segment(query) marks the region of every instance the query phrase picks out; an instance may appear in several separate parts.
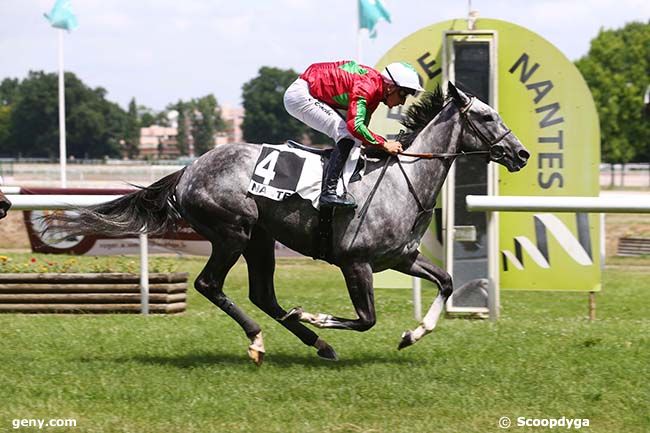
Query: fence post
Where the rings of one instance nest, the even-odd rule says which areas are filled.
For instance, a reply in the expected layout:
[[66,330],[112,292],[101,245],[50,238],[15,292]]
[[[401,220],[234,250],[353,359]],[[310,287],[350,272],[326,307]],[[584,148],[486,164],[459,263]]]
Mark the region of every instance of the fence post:
[[624,163],[622,164],[621,165],[621,188],[625,188],[625,163]]
[[146,316],[149,312],[149,283],[148,260],[148,237],[146,233],[142,233],[139,235],[140,249],[140,279],[141,301],[141,313]]
[[413,297],[414,311],[414,317],[416,321],[420,321],[422,319],[421,304],[421,279],[417,277],[413,277],[412,280]]

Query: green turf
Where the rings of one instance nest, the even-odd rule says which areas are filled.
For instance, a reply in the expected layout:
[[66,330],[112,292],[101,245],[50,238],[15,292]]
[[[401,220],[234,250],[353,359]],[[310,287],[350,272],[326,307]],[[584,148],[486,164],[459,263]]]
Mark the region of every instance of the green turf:
[[[582,432],[650,432],[650,318],[650,268],[626,266],[624,261],[604,272],[604,290],[597,295],[597,322],[587,321],[587,295],[574,293],[502,292],[502,318],[496,325],[483,320],[441,319],[439,328],[416,345],[398,353],[396,348],[401,332],[415,326],[409,291],[379,289],[376,293],[378,324],[366,333],[326,330],[316,331],[338,351],[340,362],[318,360],[314,349],[306,347],[247,301],[245,263],[238,263],[225,283],[227,293],[263,326],[267,355],[263,367],[255,367],[246,356],[247,339],[235,323],[194,292],[190,292],[188,313],[178,316],[109,315],[105,316],[41,315],[0,315],[0,431],[12,431],[12,419],[43,418],[76,418],[77,428],[49,428],[41,431],[102,432],[355,432],[498,432],[499,417],[588,418],[591,425]],[[338,269],[312,260],[279,260],[276,279],[279,301],[286,307],[301,305],[308,311],[352,315],[352,309]],[[179,268],[195,275],[202,267],[202,259],[180,259]],[[546,428],[520,428],[513,426],[510,431],[550,431]],[[15,261],[30,260],[28,255],[11,255]],[[422,298],[431,300],[435,293],[427,288]],[[40,431],[24,427],[18,431]]]

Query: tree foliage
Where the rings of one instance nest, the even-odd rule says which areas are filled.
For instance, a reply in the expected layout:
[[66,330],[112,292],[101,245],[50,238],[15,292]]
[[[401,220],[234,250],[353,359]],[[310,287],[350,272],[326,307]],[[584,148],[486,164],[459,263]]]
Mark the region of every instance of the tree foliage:
[[124,139],[126,155],[130,158],[134,158],[139,154],[140,132],[141,123],[139,119],[137,105],[134,97],[132,98],[129,104],[127,115]]
[[18,79],[5,78],[0,84],[0,105],[5,106],[12,105],[16,98],[18,92],[18,88],[20,83]]
[[258,76],[243,85],[243,105],[245,112],[242,128],[244,139],[249,142],[260,143],[266,142],[275,143],[283,142],[288,139],[301,140],[305,134],[314,137],[318,136],[317,142],[327,142],[331,141],[294,118],[287,113],[284,107],[283,98],[285,90],[299,75],[291,69],[287,70],[267,66],[260,68]]
[[181,156],[189,155],[189,120],[186,113],[188,112],[189,108],[186,103],[181,100],[180,99],[174,108],[178,113],[177,122],[177,147]]
[[206,96],[193,100],[190,105],[192,108],[190,111],[190,116],[192,128],[191,129],[194,140],[194,149],[196,155],[201,155],[215,147],[215,136],[216,132],[223,129],[226,126],[222,119],[217,101],[213,94]]
[[[4,123],[0,119],[0,155],[12,157],[20,155],[30,157],[55,157],[59,155],[58,92],[58,74],[31,71],[23,81],[5,79],[0,86],[0,107],[10,112],[8,132],[2,133]],[[126,122],[126,113],[116,104],[105,100],[106,91],[102,88],[93,89],[87,86],[72,73],[66,72],[65,77],[65,89],[67,144],[67,154],[78,158],[91,157],[120,156],[119,140],[124,136]]]
[[602,139],[602,160],[610,162],[650,161],[650,122],[643,117],[643,98],[645,89],[650,83],[650,21],[646,23],[634,22],[616,30],[601,30],[596,38],[592,40],[588,54],[577,61],[576,65],[581,72],[590,88],[599,113]]
[[215,147],[215,133],[222,131],[226,128],[226,124],[221,115],[221,111],[216,98],[212,93],[203,97],[193,99],[187,102],[180,100],[171,108],[175,109],[178,113],[177,123],[178,121],[177,145],[181,155],[188,155],[190,144],[192,142],[195,155],[201,155]]

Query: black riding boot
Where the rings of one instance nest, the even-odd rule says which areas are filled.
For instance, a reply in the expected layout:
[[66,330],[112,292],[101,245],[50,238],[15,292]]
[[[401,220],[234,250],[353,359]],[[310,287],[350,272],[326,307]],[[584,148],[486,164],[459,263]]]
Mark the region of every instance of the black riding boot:
[[351,150],[354,145],[354,141],[350,139],[341,139],[336,145],[332,152],[322,184],[322,188],[319,203],[322,206],[356,207],[354,200],[346,195],[339,197],[336,191],[339,177],[342,175],[343,168]]

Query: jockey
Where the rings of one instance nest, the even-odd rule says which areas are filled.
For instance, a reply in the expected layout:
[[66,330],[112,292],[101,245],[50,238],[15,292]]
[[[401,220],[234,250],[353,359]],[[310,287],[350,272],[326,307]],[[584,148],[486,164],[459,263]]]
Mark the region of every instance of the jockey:
[[[336,145],[332,153],[324,178],[319,202],[321,206],[332,206],[355,207],[356,204],[352,198],[337,196],[336,188],[345,163],[353,146],[359,142],[367,146],[378,147],[393,155],[402,151],[401,143],[394,141],[388,141],[383,137],[370,131],[368,127],[371,117],[380,102],[391,108],[405,103],[407,96],[424,90],[421,86],[417,72],[410,64],[403,62],[390,63],[381,73],[371,67],[359,64],[354,61],[335,62],[311,64],[284,93],[284,104],[288,113],[312,128],[324,133],[335,141]],[[347,110],[345,119],[335,109]]]

